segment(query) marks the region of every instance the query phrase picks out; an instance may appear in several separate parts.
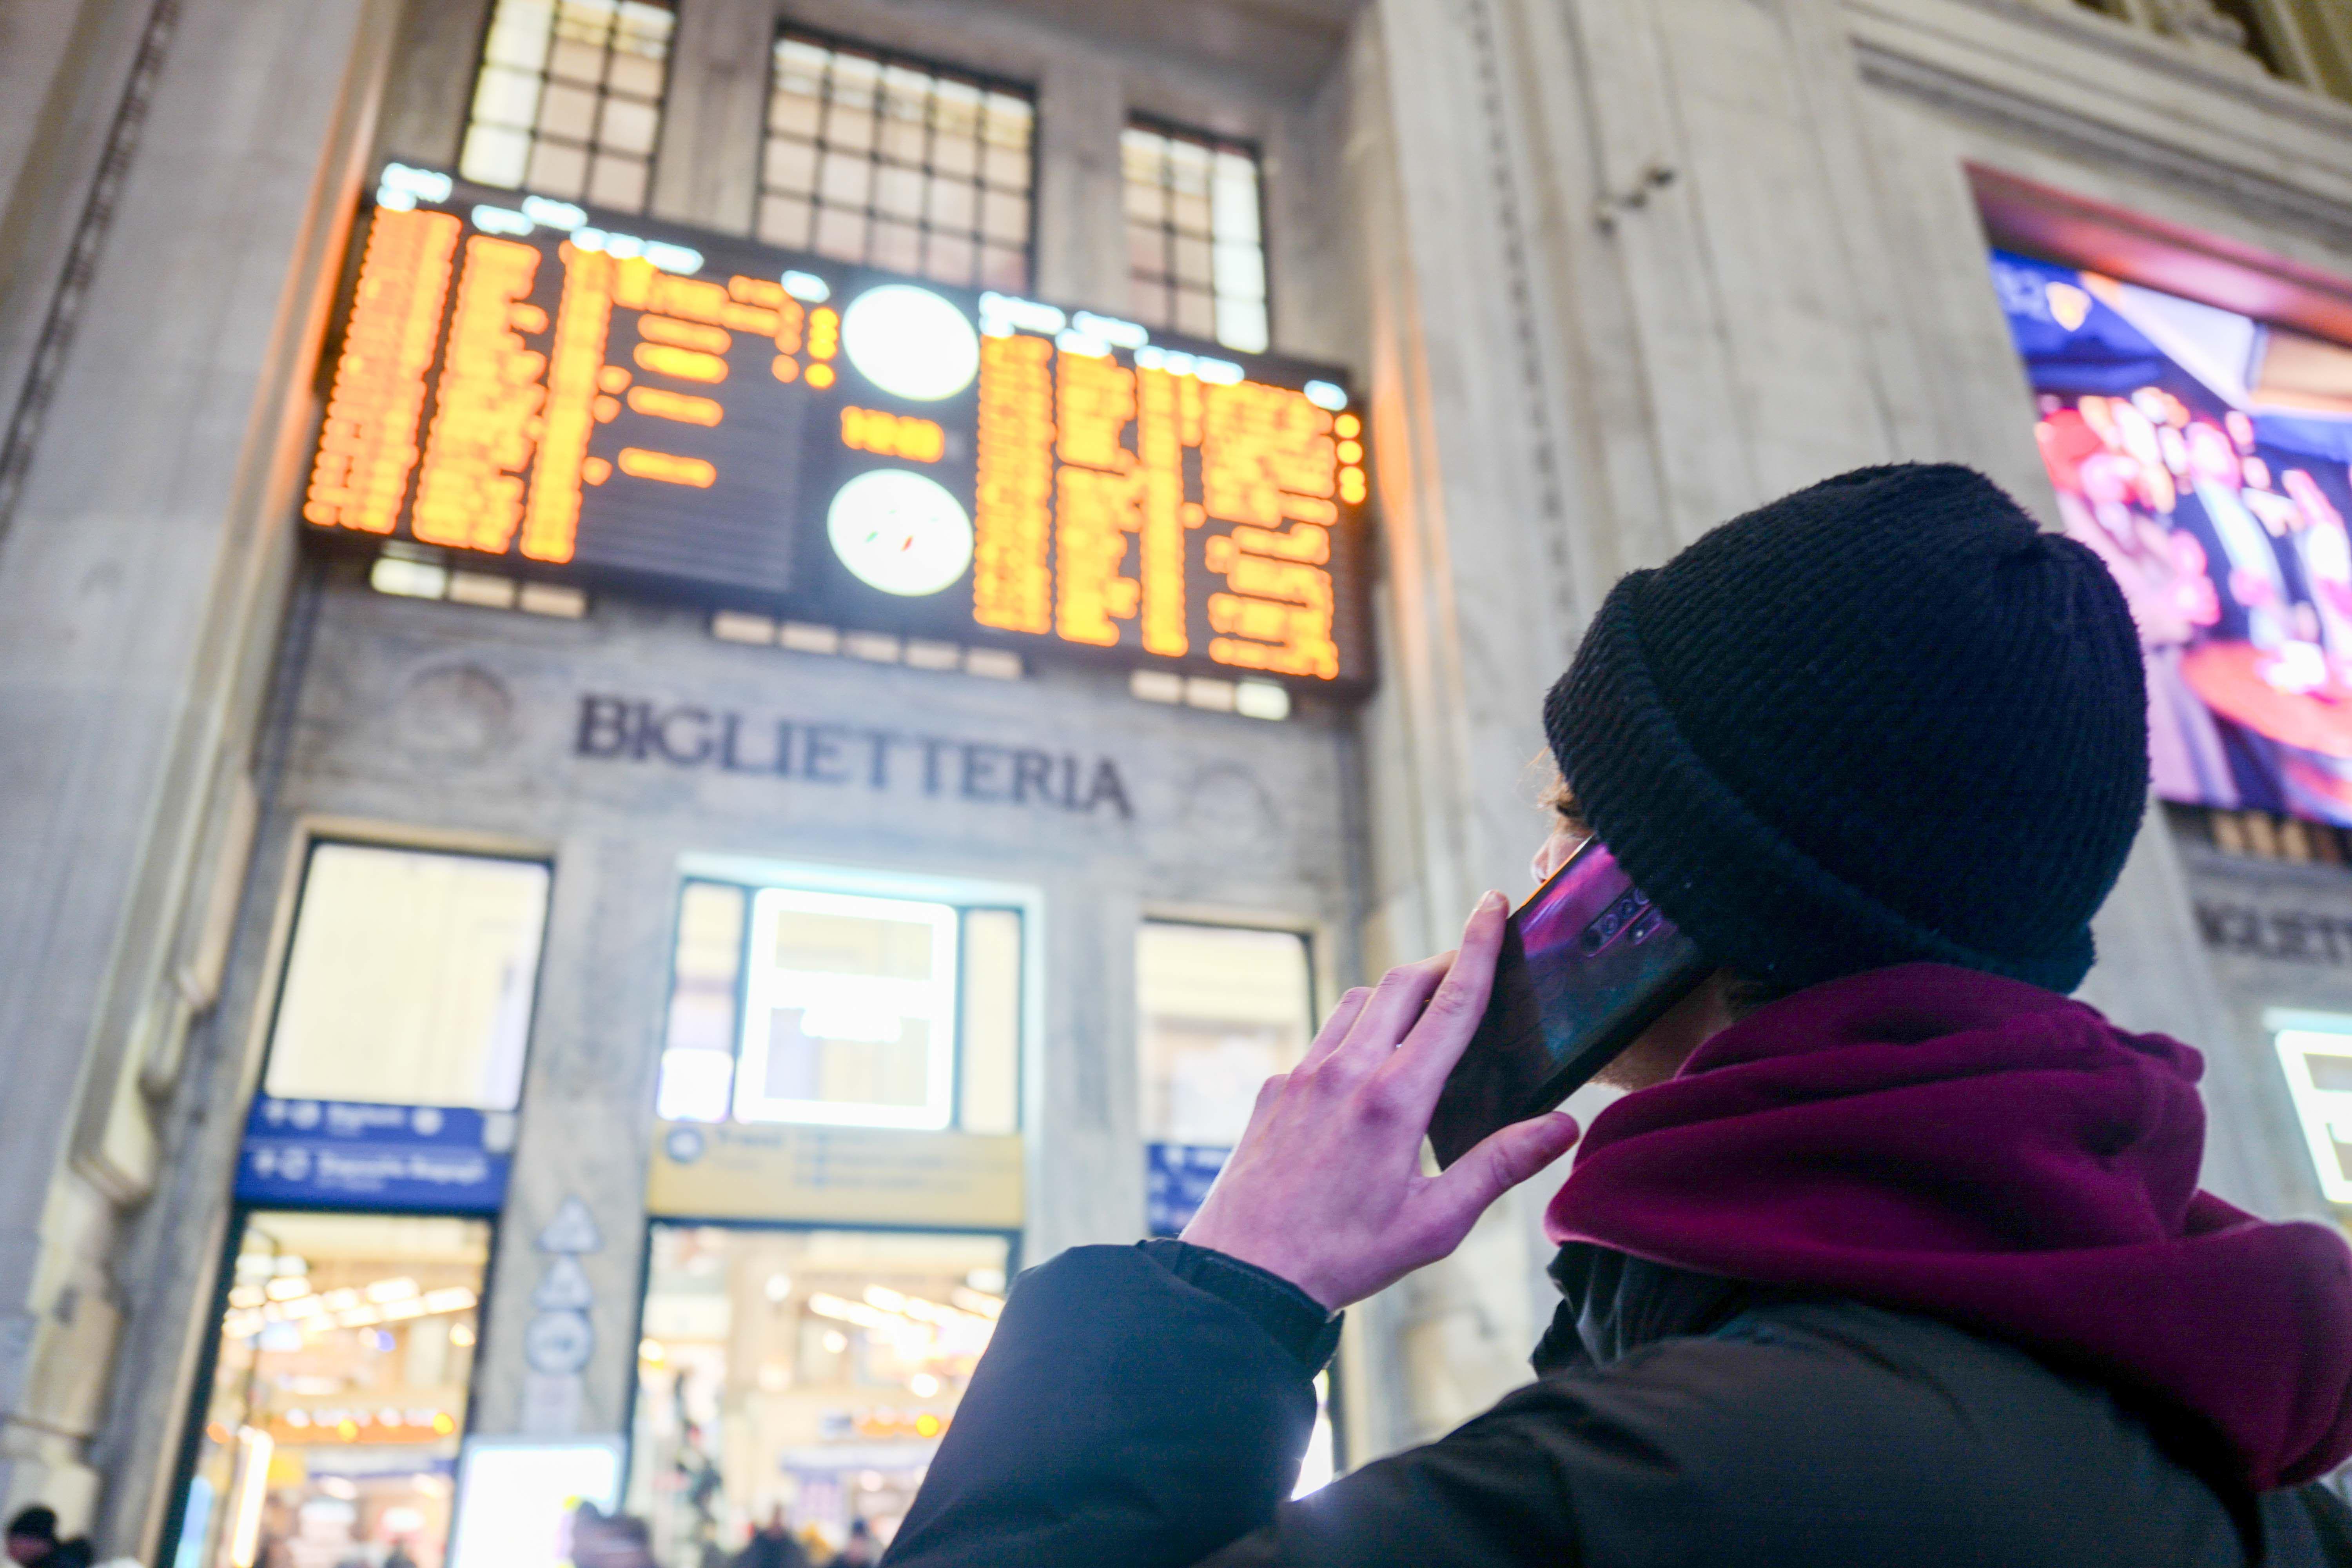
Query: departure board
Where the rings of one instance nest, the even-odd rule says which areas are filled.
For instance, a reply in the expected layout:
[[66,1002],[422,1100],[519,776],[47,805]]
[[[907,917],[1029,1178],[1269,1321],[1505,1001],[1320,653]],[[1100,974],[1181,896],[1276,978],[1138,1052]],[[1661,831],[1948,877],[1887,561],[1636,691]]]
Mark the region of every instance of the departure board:
[[1370,678],[1364,598],[1365,431],[1339,372],[1275,356],[1247,356],[1102,314],[955,288],[524,194],[466,185],[442,172],[388,164],[360,231],[324,374],[325,413],[302,510],[318,536],[432,547],[456,564],[655,593],[828,624],[1210,673],[1272,675],[1302,688],[1360,692]]

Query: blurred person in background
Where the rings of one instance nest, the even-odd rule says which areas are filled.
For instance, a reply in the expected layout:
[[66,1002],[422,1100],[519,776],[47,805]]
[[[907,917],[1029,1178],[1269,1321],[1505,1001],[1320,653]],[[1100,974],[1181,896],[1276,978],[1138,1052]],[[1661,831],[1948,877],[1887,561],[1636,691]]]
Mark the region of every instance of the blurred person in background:
[[1612,589],[1542,715],[1565,789],[1532,870],[1540,882],[1591,836],[1718,968],[1633,1043],[1608,1076],[1629,1093],[1599,1115],[1544,1218],[1563,1302],[1533,1357],[1538,1380],[1439,1441],[1379,1460],[1288,1502],[1343,1309],[1453,1251],[1494,1200],[1567,1152],[1580,1131],[1557,1111],[1500,1129],[1438,1175],[1420,1163],[1431,1110],[1487,1002],[1507,905],[1488,893],[1454,952],[1402,967],[1342,1000],[1297,1068],[1266,1083],[1243,1140],[1181,1239],[1071,1249],[1023,1277],[891,1552],[892,1568],[1368,1568],[1430,1564],[2200,1568],[2352,1563],[2352,1512],[2315,1480],[2352,1455],[2352,1255],[2332,1227],[2263,1222],[2199,1191],[2201,1058],[2165,1036],[2127,1034],[2068,995],[2092,965],[2091,918],[2117,879],[2146,806],[2149,751],[2139,636],[2117,585],[2089,548],[2038,526],[1981,475],[1945,464],[1845,474],[1747,514]]
[[782,1505],[774,1505],[766,1522],[753,1531],[744,1549],[734,1558],[735,1568],[808,1568],[809,1559],[790,1529]]
[[5,1554],[11,1562],[30,1568],[47,1563],[58,1548],[57,1516],[54,1510],[43,1505],[33,1505],[23,1509],[9,1521],[5,1530]]
[[835,1558],[832,1568],[871,1568],[880,1558],[880,1548],[869,1521],[861,1516],[853,1520],[845,1543]]
[[657,1568],[650,1546],[650,1531],[645,1519],[618,1513],[606,1514],[592,1503],[583,1502],[572,1513],[568,1557],[574,1568]]

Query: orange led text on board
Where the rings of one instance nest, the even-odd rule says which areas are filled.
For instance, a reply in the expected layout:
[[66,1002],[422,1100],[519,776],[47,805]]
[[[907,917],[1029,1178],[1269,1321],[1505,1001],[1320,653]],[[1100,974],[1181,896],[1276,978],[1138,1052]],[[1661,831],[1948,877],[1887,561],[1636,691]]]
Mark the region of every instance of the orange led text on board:
[[[1171,658],[1192,653],[1188,564],[1194,558],[1223,584],[1200,606],[1213,635],[1204,651],[1213,661],[1237,668],[1330,680],[1339,674],[1330,535],[1342,504],[1360,500],[1361,468],[1341,463],[1333,416],[1297,390],[1253,382],[1212,384],[1158,367],[1129,368],[1108,357],[1060,352],[1045,338],[1005,335],[982,342],[973,614],[980,624],[1106,647],[1124,642],[1128,625],[1143,651]],[[1360,422],[1346,414],[1348,444],[1360,456]],[[1199,499],[1191,497],[1187,468],[1197,463]]]
[[[565,563],[575,553],[583,487],[604,483],[614,471],[661,483],[708,489],[717,477],[710,462],[631,445],[612,462],[587,455],[594,426],[622,411],[706,428],[724,420],[723,403],[695,390],[635,382],[636,374],[707,388],[725,382],[735,333],[757,333],[786,356],[803,350],[806,314],[774,281],[738,276],[723,283],[662,273],[646,261],[559,246],[563,279],[554,321],[529,300],[546,254],[541,247],[487,234],[465,236],[461,221],[446,212],[384,210],[373,216],[303,510],[310,522],[390,535],[405,506],[418,541],[478,552]],[[638,312],[630,366],[606,363],[614,309]],[[827,311],[825,353],[838,351],[838,317]],[[895,455],[917,456],[925,437],[913,429]],[[419,430],[429,391],[436,409],[428,429]],[[525,342],[553,330],[544,354]],[[456,300],[445,334],[441,321],[454,283]],[[425,380],[440,346],[438,381]]]
[[[309,522],[383,536],[405,515],[417,540],[448,548],[562,563],[575,555],[584,489],[614,479],[709,489],[720,477],[711,461],[662,450],[661,430],[722,425],[736,349],[754,349],[778,381],[830,388],[842,345],[837,310],[805,307],[768,278],[680,278],[641,258],[472,233],[446,212],[382,210],[370,226],[302,510]],[[1322,409],[1299,390],[1060,351],[1050,338],[998,332],[982,337],[973,456],[971,614],[981,626],[1099,647],[1131,646],[1158,658],[1199,657],[1234,668],[1327,680],[1339,675],[1332,531],[1368,494],[1361,418]],[[917,415],[846,405],[836,410],[845,447],[913,463],[941,463],[951,443],[941,423]],[[598,426],[627,414],[642,421],[609,459],[588,454]],[[562,269],[552,312],[533,302],[551,267]]]
[[842,440],[845,447],[886,457],[896,457],[924,463],[938,462],[945,453],[945,432],[938,423],[919,417],[898,416],[883,411],[845,405],[841,412]]

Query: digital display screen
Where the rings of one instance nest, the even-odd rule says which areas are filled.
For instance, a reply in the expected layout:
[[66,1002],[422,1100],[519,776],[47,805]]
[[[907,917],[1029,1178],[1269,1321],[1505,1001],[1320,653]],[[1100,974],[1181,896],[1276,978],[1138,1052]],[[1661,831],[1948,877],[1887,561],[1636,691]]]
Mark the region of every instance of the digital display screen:
[[326,412],[301,513],[314,534],[436,547],[454,564],[677,594],[709,605],[1031,651],[1082,650],[1129,663],[1360,691],[1371,676],[1363,592],[1366,432],[1339,372],[1273,356],[1248,356],[1083,310],[952,288],[531,195],[466,185],[441,173],[394,163],[386,167],[357,244],[326,375]]
[[1992,276],[2038,400],[2037,437],[2068,534],[2097,552],[2122,588],[2138,626],[2147,676],[2152,779],[2161,797],[2188,804],[2265,811],[2352,826],[2352,347],[2258,322],[2243,315],[2072,268],[1996,251]]
[[[617,1510],[623,1467],[622,1445],[618,1438],[533,1439],[474,1436],[464,1442],[457,1480],[457,1509],[448,1552],[448,1568],[570,1568],[576,1563],[610,1561],[584,1534],[602,1537],[601,1518]],[[583,1505],[599,1510],[596,1518],[583,1517]]]

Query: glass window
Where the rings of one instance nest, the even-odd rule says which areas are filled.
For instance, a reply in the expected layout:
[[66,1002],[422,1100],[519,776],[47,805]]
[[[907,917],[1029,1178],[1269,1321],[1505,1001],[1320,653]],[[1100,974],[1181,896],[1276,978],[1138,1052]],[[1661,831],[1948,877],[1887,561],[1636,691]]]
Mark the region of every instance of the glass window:
[[1123,132],[1122,153],[1130,279],[1130,314],[1144,323],[1219,342],[1244,352],[1264,352],[1269,345],[1266,276],[1261,222],[1260,161],[1255,147],[1227,139],[1139,121]]
[[709,1563],[742,1549],[751,1529],[777,1521],[800,1538],[814,1562],[831,1561],[859,1520],[882,1545],[894,1535],[994,1327],[1011,1263],[1010,1243],[1003,1235],[735,1228],[655,1223],[651,1229],[627,1509],[650,1520],[655,1558],[664,1563]]
[[666,1120],[745,1120],[1007,1133],[1017,1129],[1024,927],[1019,910],[848,892],[692,880],[683,889],[656,1110]]
[[675,16],[674,0],[496,0],[458,164],[462,176],[485,184],[516,187],[630,211],[642,211],[646,203]]
[[1247,1122],[1257,1091],[1266,1079],[1293,1066],[1302,1057],[1315,1025],[1307,941],[1297,932],[1150,921],[1139,932],[1137,956],[1141,1129],[1147,1150],[1151,1231],[1172,1236],[1186,1223]]
[[2333,1203],[2352,1203],[2352,1016],[2271,1011],[2267,1018],[2325,1198]]
[[490,1228],[487,1221],[436,1217],[263,1213],[245,1218],[194,1466],[184,1500],[174,1568],[276,1568],[397,1561],[440,1568],[446,1547],[455,1463],[466,1421]]
[[519,1099],[551,881],[546,865],[506,858],[322,841],[310,850],[263,1087],[274,1097],[512,1110]]
[[765,242],[955,284],[1018,290],[1029,286],[1034,102],[1029,89],[786,28],[775,40],[756,234]]

